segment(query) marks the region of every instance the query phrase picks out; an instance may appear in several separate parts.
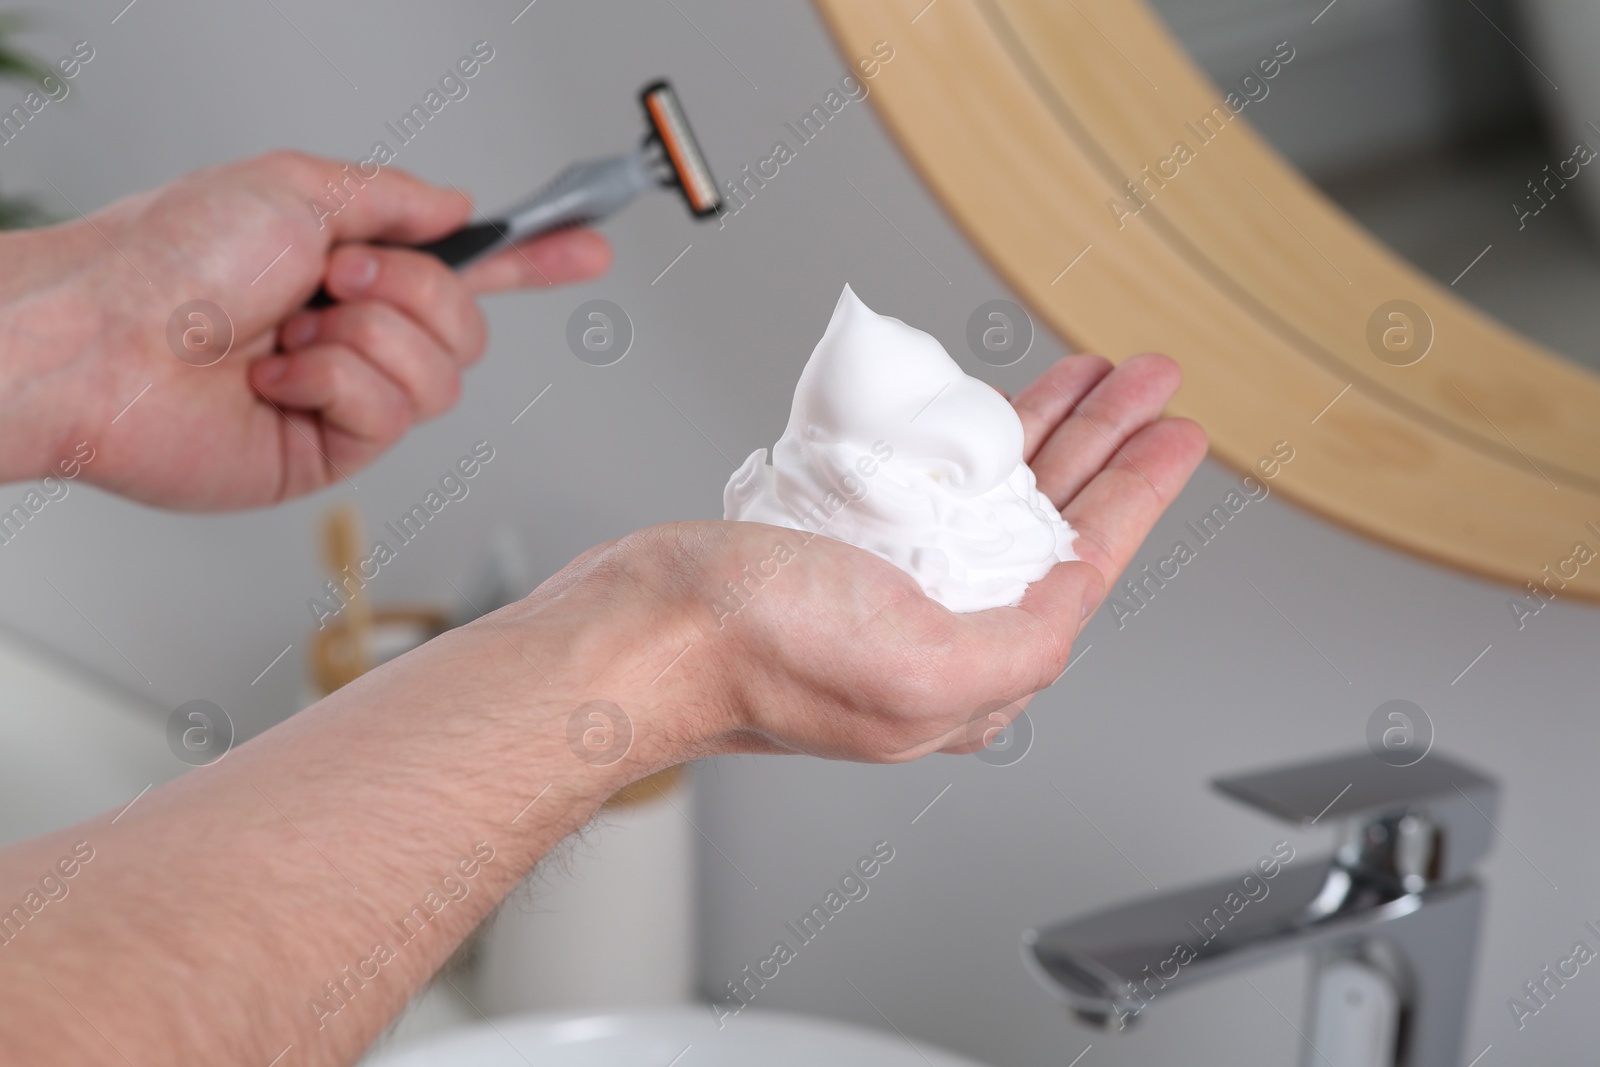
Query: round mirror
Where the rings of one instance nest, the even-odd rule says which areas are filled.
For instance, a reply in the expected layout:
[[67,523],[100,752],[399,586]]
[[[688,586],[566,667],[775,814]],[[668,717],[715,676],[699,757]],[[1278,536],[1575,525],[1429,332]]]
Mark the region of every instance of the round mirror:
[[[1334,0],[1319,11],[1275,0],[1160,0],[1160,11],[1138,0],[818,1],[847,55],[889,39],[905,62],[875,93],[880,112],[913,163],[978,247],[1030,306],[1070,344],[1120,359],[1143,350],[1167,351],[1186,367],[1186,385],[1176,409],[1206,425],[1218,458],[1248,470],[1282,441],[1297,449],[1283,488],[1305,506],[1394,545],[1520,587],[1555,573],[1564,593],[1600,597],[1600,568],[1584,568],[1574,549],[1600,540],[1600,358],[1586,328],[1600,264],[1581,219],[1589,202],[1600,217],[1600,185],[1585,193],[1589,150],[1550,148],[1579,142],[1587,68],[1581,55],[1530,56],[1503,37],[1504,6]],[[1599,18],[1570,4],[1528,7],[1553,43],[1572,38],[1559,20]],[[1567,104],[1550,108],[1538,86]]]
[[[1588,74],[1588,57],[1562,43],[1588,39],[1600,26],[1596,9],[1543,0],[1483,0],[1475,5],[1412,0],[1381,4],[1343,2],[1306,12],[1304,5],[1276,0],[1253,4],[1159,0],[1153,5],[1173,34],[1215,83],[1236,92],[1256,130],[1355,220],[1427,277],[1553,351],[1600,372],[1600,182],[1589,178],[1589,164],[1600,158],[1600,131],[1587,116],[1600,114],[1600,82]],[[1392,331],[1402,344],[1410,323]]]

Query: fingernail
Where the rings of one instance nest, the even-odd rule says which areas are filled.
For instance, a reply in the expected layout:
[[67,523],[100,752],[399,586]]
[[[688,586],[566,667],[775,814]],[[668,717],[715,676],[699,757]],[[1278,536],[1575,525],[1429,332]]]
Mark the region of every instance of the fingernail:
[[339,289],[352,292],[364,290],[374,281],[378,272],[378,263],[376,257],[369,252],[358,250],[350,250],[341,253],[335,260],[330,273],[330,281]]
[[287,368],[288,360],[282,357],[268,357],[258,361],[255,373],[258,384],[269,385],[282,378]]
[[291,319],[284,327],[282,337],[283,347],[290,349],[300,348],[310,343],[318,331],[319,319],[314,315],[302,315]]

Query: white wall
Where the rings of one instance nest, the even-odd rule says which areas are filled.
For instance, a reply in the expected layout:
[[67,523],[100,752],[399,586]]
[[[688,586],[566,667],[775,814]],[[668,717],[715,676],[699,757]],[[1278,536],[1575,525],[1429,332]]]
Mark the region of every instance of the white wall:
[[[763,995],[763,1002],[885,1024],[1004,1065],[1068,1061],[1093,1040],[1086,1064],[1292,1062],[1295,1033],[1239,979],[1152,1009],[1141,1034],[1097,1036],[1072,1026],[1021,970],[1017,941],[1023,927],[1150,891],[1242,868],[1284,832],[1205,790],[1215,774],[1358,747],[1369,711],[1391,697],[1415,699],[1433,715],[1441,749],[1491,769],[1507,786],[1499,841],[1484,869],[1491,891],[1469,1053],[1494,1042],[1493,1062],[1577,1063],[1590,1049],[1600,978],[1581,977],[1519,1035],[1503,1002],[1600,916],[1600,860],[1587,844],[1596,791],[1592,765],[1600,613],[1560,602],[1517,633],[1501,590],[1374,546],[1275,500],[1254,506],[1121,633],[1104,617],[1084,636],[1085,658],[1032,708],[1036,748],[1010,769],[943,757],[895,770],[776,759],[721,760],[700,770],[699,825],[720,850],[704,849],[706,987],[734,976],[876,839],[889,839],[898,854],[872,888]],[[374,523],[406,507],[476,438],[491,439],[500,454],[474,486],[380,581],[380,599],[451,601],[496,521],[520,529],[542,576],[594,541],[661,519],[715,515],[730,467],[780,432],[794,378],[846,279],[874,306],[935,332],[974,373],[1015,386],[1060,350],[1046,341],[1018,367],[995,373],[965,355],[961,332],[970,309],[1003,292],[896,153],[868,108],[853,105],[726,229],[690,226],[680,206],[662,196],[606,226],[619,252],[610,278],[574,290],[491,300],[494,345],[456,411],[419,431],[348,489],[268,512],[212,518],[161,514],[77,488],[0,552],[0,618],[168,708],[198,696],[218,701],[252,734],[296,706],[318,572],[313,521],[333,497],[351,496]],[[53,3],[41,47],[50,56],[86,36],[98,50],[69,99],[0,151],[0,178],[8,189],[61,190],[87,208],[196,166],[284,144],[353,158],[476,39],[491,40],[497,59],[401,158],[402,165],[471,190],[490,207],[521,195],[571,159],[628,146],[639,131],[632,92],[657,73],[675,77],[712,161],[724,176],[757,159],[844,71],[810,8],[713,0],[540,0],[512,26],[521,2],[320,5],[304,0],[257,5],[142,0],[111,25],[124,0],[89,7]],[[592,295],[622,303],[639,328],[633,353],[611,369],[580,364],[561,339],[567,313]],[[1146,553],[1169,545],[1177,525],[1219,500],[1231,475],[1208,465]],[[1250,976],[1295,1020],[1300,969],[1294,961]],[[1315,650],[1260,599],[1248,577],[1305,633]],[[554,389],[514,427],[509,420],[547,383]],[[650,282],[691,241],[694,247],[657,285]],[[949,782],[952,788],[914,826],[910,820]],[[1299,416],[1285,416],[1284,437],[1303,439]],[[291,653],[254,685],[251,681],[288,644]],[[1450,682],[1489,643],[1494,648],[1456,684]],[[105,640],[51,589],[65,591]]]

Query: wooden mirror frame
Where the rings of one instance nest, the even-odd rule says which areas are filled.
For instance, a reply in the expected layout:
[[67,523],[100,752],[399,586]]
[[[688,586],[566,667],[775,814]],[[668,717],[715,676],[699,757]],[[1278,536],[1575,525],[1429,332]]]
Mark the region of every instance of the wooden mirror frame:
[[[1577,543],[1600,552],[1600,378],[1510,330],[1411,267],[1344,214],[1263,140],[1196,66],[1152,9],[1137,0],[816,0],[848,63],[888,41],[895,59],[871,85],[880,116],[952,217],[1033,312],[1074,348],[1119,359],[1141,351],[1164,351],[1183,364],[1187,381],[1172,409],[1205,425],[1216,457],[1244,472],[1286,440],[1296,455],[1273,483],[1301,505],[1381,541],[1516,587],[1600,599],[1600,562],[1586,567]],[[1369,322],[1405,324],[1378,310],[1399,299],[1417,306],[1412,346],[1423,358],[1402,367],[1368,342]],[[1191,158],[1175,161],[1180,141]],[[1419,344],[1431,322],[1431,347]]]

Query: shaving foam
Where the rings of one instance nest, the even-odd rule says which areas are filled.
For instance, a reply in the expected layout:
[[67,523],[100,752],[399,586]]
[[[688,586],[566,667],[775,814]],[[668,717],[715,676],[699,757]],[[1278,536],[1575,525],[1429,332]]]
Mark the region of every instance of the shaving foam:
[[964,373],[935,338],[896,319],[875,313],[846,284],[826,330],[799,377],[787,428],[770,452],[760,448],[733,474],[724,492],[724,517],[823,534],[870,551],[910,574],[926,594],[954,612],[968,612],[1019,604],[1029,584],[1043,577],[1056,563],[1074,559],[1074,532],[1037,487],[1034,474],[1022,458],[1023,427],[1011,404],[991,386]]

